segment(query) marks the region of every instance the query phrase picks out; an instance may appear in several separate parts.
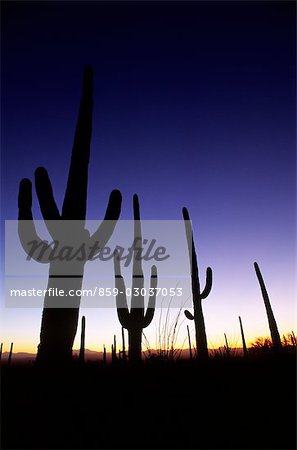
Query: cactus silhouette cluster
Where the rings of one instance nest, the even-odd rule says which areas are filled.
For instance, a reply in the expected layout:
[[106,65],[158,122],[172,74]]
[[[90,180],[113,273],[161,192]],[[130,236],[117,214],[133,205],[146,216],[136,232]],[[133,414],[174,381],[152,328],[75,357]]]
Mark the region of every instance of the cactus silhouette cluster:
[[[101,243],[92,254],[92,259],[110,239],[121,211],[121,194],[117,189],[111,192],[103,222],[91,236],[85,227],[87,198],[88,170],[92,130],[93,100],[93,74],[91,66],[86,66],[84,72],[82,94],[73,145],[66,189],[62,207],[60,212],[55,201],[50,178],[45,168],[39,166],[35,172],[35,187],[42,215],[49,233],[52,239],[66,245],[77,243],[83,243],[91,249],[95,243]],[[127,360],[124,329],[128,330],[128,358],[132,363],[141,361],[142,332],[153,320],[156,302],[157,270],[155,266],[151,267],[150,292],[147,309],[142,289],[145,285],[141,258],[138,253],[137,242],[142,242],[139,200],[136,193],[133,197],[134,236],[131,304],[128,308],[125,283],[121,273],[120,256],[116,250],[114,254],[115,286],[118,290],[116,298],[117,313],[122,329],[122,349],[119,353],[119,359]],[[39,237],[35,227],[32,212],[32,182],[26,178],[20,181],[18,201],[19,238],[25,252],[36,261],[49,264],[49,276],[47,292],[62,290],[67,293],[70,288],[77,292],[81,289],[85,264],[89,257],[76,262],[65,270],[65,261],[50,260],[51,245]],[[77,330],[80,302],[80,296],[71,297],[70,307],[59,306],[59,297],[45,295],[37,357],[39,363],[63,363],[71,361],[73,343]],[[200,283],[197,257],[190,218],[188,210],[183,208],[183,216],[190,259],[193,312],[185,310],[185,317],[195,322],[196,344],[195,357],[204,359],[208,358],[207,338],[203,313],[202,300],[207,298],[212,288],[212,270],[209,266],[206,271],[206,283],[202,291]],[[266,310],[273,345],[275,349],[280,349],[282,345],[276,322],[262,275],[257,262],[254,266],[261,290]],[[85,319],[83,315],[82,322],[79,362],[83,363],[85,359]],[[42,260],[30,252],[32,241],[43,248]],[[239,315],[240,328],[244,355],[248,355],[241,318]],[[112,348],[112,362],[117,361],[116,336]],[[187,326],[190,356],[191,360],[193,356],[189,327]],[[226,352],[230,355],[230,348],[225,334]],[[106,365],[106,349],[104,345],[103,360]],[[9,364],[12,356],[12,345],[10,346]],[[0,356],[1,361],[2,349],[1,343]]]
[[192,232],[192,228],[188,211],[186,208],[183,208],[183,216],[185,224],[187,242],[189,251],[191,270],[193,304],[194,314],[187,310],[185,312],[186,317],[190,320],[194,320],[196,335],[196,352],[197,358],[204,359],[208,358],[208,353],[207,338],[202,306],[202,300],[208,297],[212,287],[212,270],[209,266],[206,271],[206,284],[204,289],[201,293],[196,251]]
[[[150,286],[153,290],[153,295],[149,296],[149,300],[146,312],[145,310],[144,299],[144,295],[135,295],[137,289],[141,294],[141,290],[144,286],[144,279],[141,259],[137,255],[137,247],[133,248],[133,271],[132,284],[131,307],[129,311],[127,300],[125,284],[121,271],[119,256],[116,251],[114,255],[115,285],[118,290],[116,300],[118,317],[122,327],[128,330],[128,357],[130,362],[137,362],[141,361],[142,330],[150,324],[154,316],[156,299],[157,275],[157,269],[153,265],[151,269],[151,277]],[[134,244],[137,240],[142,243],[140,216],[140,210],[138,197],[135,193],[133,197],[134,225]]]
[[[42,167],[37,168],[35,172],[35,187],[42,214],[49,232],[53,240],[61,241],[61,229],[65,230],[62,234],[77,244],[78,242],[85,243],[88,247],[99,241],[101,246],[105,245],[112,233],[120,213],[121,205],[121,195],[119,191],[115,190],[111,193],[103,222],[92,236],[85,228],[88,170],[92,129],[93,97],[93,75],[92,68],[88,66],[84,69],[83,84],[83,89],[75,135],[66,190],[61,214],[54,199],[52,186],[46,169]],[[41,328],[37,357],[37,362],[57,362],[64,363],[72,359],[72,348],[77,329],[80,300],[80,296],[72,297],[70,307],[59,307],[59,298],[54,298],[46,294],[44,301]],[[29,254],[28,242],[34,241],[45,246],[43,262],[49,262],[49,279],[47,289],[54,288],[63,289],[66,293],[70,287],[76,291],[81,288],[85,261],[76,262],[75,268],[65,270],[61,261],[46,261],[46,255],[51,249],[47,242],[41,240],[36,231],[32,214],[32,182],[28,179],[24,179],[20,182],[18,202],[19,236],[25,252]],[[66,225],[68,220],[72,221],[67,229]],[[61,278],[64,273],[67,273],[67,278]],[[69,245],[68,241],[60,244]]]

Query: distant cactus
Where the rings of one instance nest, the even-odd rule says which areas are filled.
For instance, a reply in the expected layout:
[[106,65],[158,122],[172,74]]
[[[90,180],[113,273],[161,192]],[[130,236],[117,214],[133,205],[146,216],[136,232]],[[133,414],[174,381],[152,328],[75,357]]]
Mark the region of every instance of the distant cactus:
[[85,361],[85,325],[86,323],[85,316],[82,316],[81,325],[81,339],[80,346],[79,361],[82,365]]
[[1,364],[2,355],[3,343],[1,343],[0,348],[0,362]]
[[[91,67],[86,67],[84,72],[82,96],[72,152],[71,160],[66,190],[61,214],[54,199],[52,186],[46,168],[39,167],[35,172],[35,186],[42,214],[49,232],[54,241],[58,241],[62,247],[70,242],[72,247],[80,243],[84,243],[87,249],[99,242],[101,247],[105,245],[112,233],[120,213],[121,203],[121,193],[116,190],[111,193],[104,220],[96,232],[91,237],[85,226],[88,173],[92,125],[93,101],[93,75]],[[37,362],[46,363],[64,363],[72,360],[72,348],[77,329],[80,300],[80,296],[71,297],[71,307],[60,307],[55,306],[61,302],[61,298],[46,294],[44,301],[40,337],[40,344],[38,345]],[[65,271],[65,261],[53,261],[47,257],[52,249],[47,241],[42,241],[36,232],[32,214],[32,185],[30,179],[23,179],[20,183],[18,200],[19,214],[19,238],[26,253],[34,258],[31,254],[30,240],[42,246],[44,250],[42,260],[35,258],[38,262],[49,263],[49,279],[47,287],[47,293],[52,288],[54,293],[62,288],[66,293],[71,288],[75,293],[81,289],[85,263],[87,259],[74,262],[76,270]],[[68,220],[74,221],[67,228],[64,223]],[[100,251],[99,247],[97,252],[92,254],[92,258]],[[63,273],[67,273],[66,278],[61,278]],[[57,276],[57,266],[59,270]]]
[[114,335],[113,344],[111,346],[111,361],[114,365],[118,360],[117,353],[117,346],[116,339],[116,335]]
[[125,342],[124,327],[122,327],[122,357],[123,361],[126,361],[127,357],[126,352]]
[[231,355],[231,350],[229,346],[226,333],[224,333],[225,343],[225,352],[228,357],[232,356]]
[[290,336],[291,338],[292,345],[296,347],[297,345],[296,337],[295,336],[294,331],[292,331]]
[[245,339],[243,327],[241,318],[239,315],[239,320],[241,333],[243,349],[243,353],[245,357],[246,356],[248,355],[248,352]]
[[[141,258],[137,258],[137,249],[134,247],[133,256],[133,275],[132,284],[131,307],[129,312],[126,295],[125,283],[121,274],[120,261],[117,251],[114,255],[115,277],[115,285],[118,290],[118,294],[116,298],[118,318],[122,326],[128,330],[128,357],[130,362],[137,362],[141,361],[142,330],[150,324],[154,316],[156,297],[157,277],[157,269],[153,265],[151,269],[151,287],[153,295],[149,296],[149,304],[145,313],[144,295],[135,295],[136,289],[140,292],[144,285],[144,281]],[[134,225],[134,242],[138,241],[142,242],[141,234],[140,211],[138,197],[135,193],[133,197]]]
[[266,310],[271,336],[273,346],[275,350],[278,350],[282,348],[281,341],[277,325],[272,309],[267,291],[265,285],[262,275],[258,265],[255,261],[254,266],[256,273],[260,286]]
[[103,363],[105,367],[107,363],[107,361],[106,348],[104,344],[103,349]]
[[208,358],[207,336],[206,335],[205,325],[202,307],[202,299],[205,299],[209,294],[212,287],[212,270],[209,266],[206,271],[206,284],[204,289],[201,293],[199,277],[197,257],[192,232],[192,228],[188,211],[186,208],[183,208],[183,216],[185,223],[186,233],[190,259],[191,270],[192,288],[193,302],[194,314],[187,310],[185,312],[186,317],[190,320],[194,320],[196,332],[196,352],[197,358],[205,359]]
[[8,364],[9,366],[11,365],[12,357],[13,347],[13,343],[12,341],[10,348],[8,359]]

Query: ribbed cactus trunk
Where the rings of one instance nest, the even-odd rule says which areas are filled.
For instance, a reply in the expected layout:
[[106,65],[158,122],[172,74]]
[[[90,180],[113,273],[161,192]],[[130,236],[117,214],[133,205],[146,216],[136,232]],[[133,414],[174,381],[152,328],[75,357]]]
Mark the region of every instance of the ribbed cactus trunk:
[[198,358],[204,359],[208,358],[208,350],[207,337],[206,333],[204,317],[201,303],[197,303],[194,307],[194,315],[195,327],[197,331],[196,334],[196,342],[197,354]]
[[131,329],[129,333],[128,332],[129,356],[129,360],[135,362],[140,362],[142,358],[142,329]]
[[282,348],[280,335],[278,329],[276,321],[273,312],[270,302],[267,290],[259,267],[257,263],[255,261],[254,266],[256,273],[260,286],[266,310],[271,337],[274,349],[276,350],[280,350]]
[[194,242],[189,214],[186,208],[183,208],[183,214],[185,225],[187,241],[190,259],[192,292],[194,314],[192,314],[186,310],[185,314],[188,319],[194,320],[196,333],[196,356],[200,359],[208,359],[208,350],[206,330],[202,307],[202,299],[205,299],[210,293],[212,285],[212,271],[210,267],[207,268],[206,275],[206,284],[204,289],[201,293],[198,267],[197,256]]

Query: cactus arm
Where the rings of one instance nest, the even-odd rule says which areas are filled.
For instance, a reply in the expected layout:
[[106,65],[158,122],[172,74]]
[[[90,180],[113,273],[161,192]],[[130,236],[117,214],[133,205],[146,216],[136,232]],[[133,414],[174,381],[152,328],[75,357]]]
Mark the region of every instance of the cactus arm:
[[91,67],[87,66],[84,71],[83,80],[83,89],[78,118],[75,134],[67,185],[62,210],[62,219],[84,220],[86,215],[87,186],[88,180],[88,166],[90,153],[90,149],[92,126],[93,104],[93,72]]
[[204,289],[202,293],[201,294],[201,298],[204,299],[208,296],[211,290],[212,286],[212,269],[209,267],[208,266],[206,273],[206,284]]
[[45,221],[50,220],[60,220],[60,214],[58,208],[54,199],[52,185],[46,169],[42,167],[38,167],[35,172],[35,185],[36,191],[40,206],[43,217]]
[[143,324],[143,328],[145,328],[150,324],[153,319],[155,311],[156,297],[156,290],[155,290],[157,286],[157,270],[156,266],[153,265],[151,269],[150,289],[153,289],[154,294],[151,296],[149,296],[149,300],[146,312],[144,316]]
[[[43,263],[47,263],[49,262],[47,253],[52,250],[48,245],[48,241],[43,241],[37,234],[33,219],[32,212],[32,182],[28,179],[22,179],[19,186],[18,205],[18,233],[21,244],[25,252],[33,259],[38,262]],[[44,253],[42,258],[38,259],[38,254],[30,253],[31,248],[30,241],[35,241],[37,245],[44,248]]]
[[57,228],[58,222],[61,218],[58,208],[54,199],[52,185],[46,169],[42,167],[38,167],[35,171],[35,187],[42,215],[49,233],[54,240],[57,238]]
[[186,310],[185,309],[184,313],[186,317],[190,320],[194,320],[194,316],[190,311]]
[[118,219],[120,215],[121,209],[122,197],[120,191],[116,190],[113,190],[110,195],[104,218],[97,230],[93,234],[90,239],[90,247],[94,247],[95,243],[98,250],[92,253],[92,257],[97,255],[105,245],[107,243],[113,232]]

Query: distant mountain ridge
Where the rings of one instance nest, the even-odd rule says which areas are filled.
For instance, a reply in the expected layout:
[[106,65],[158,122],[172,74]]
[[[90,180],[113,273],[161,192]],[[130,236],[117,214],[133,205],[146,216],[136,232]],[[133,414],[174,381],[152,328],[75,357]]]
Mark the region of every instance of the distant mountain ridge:
[[[36,357],[36,353],[24,352],[17,352],[12,354],[12,361],[25,362],[25,361],[30,362],[34,361]],[[86,349],[85,352],[85,361],[103,361],[103,351],[97,351]],[[241,355],[243,352],[243,348],[230,348],[231,354]],[[189,358],[189,349],[183,349],[181,352],[180,358],[184,359],[185,358]],[[224,352],[224,347],[220,347],[216,349],[209,349],[210,356],[216,352]],[[2,361],[7,361],[9,353],[8,351],[2,353]],[[79,349],[74,349],[73,354],[74,358],[77,358],[79,354]],[[150,352],[153,355],[157,355],[158,351],[154,349],[151,349]],[[111,360],[111,352],[107,352],[107,360]],[[146,350],[142,352],[147,356],[150,351]]]

